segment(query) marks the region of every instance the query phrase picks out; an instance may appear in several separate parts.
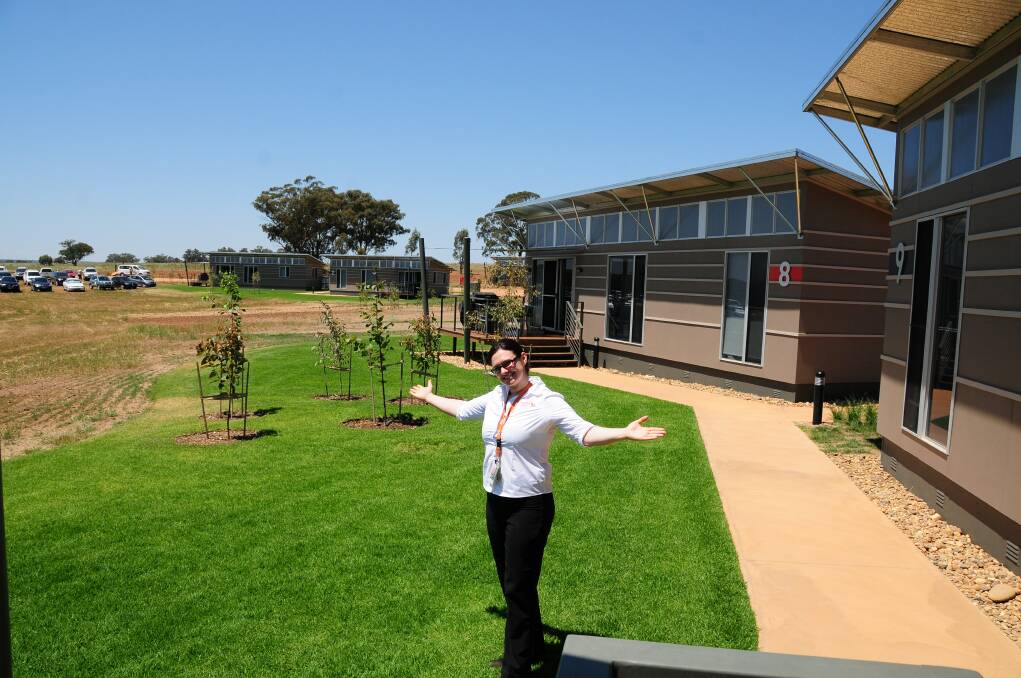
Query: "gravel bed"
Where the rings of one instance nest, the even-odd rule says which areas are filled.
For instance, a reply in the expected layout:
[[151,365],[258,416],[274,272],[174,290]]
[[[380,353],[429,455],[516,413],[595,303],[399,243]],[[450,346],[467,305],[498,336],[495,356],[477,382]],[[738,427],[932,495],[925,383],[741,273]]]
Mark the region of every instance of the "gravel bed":
[[1021,578],[1003,566],[956,527],[948,523],[926,503],[912,494],[882,468],[880,454],[827,454],[851,479],[948,579],[958,590],[977,606],[1016,644],[1021,648],[1021,595],[1003,603],[993,602],[988,595],[996,585],[1004,585],[1021,594]]

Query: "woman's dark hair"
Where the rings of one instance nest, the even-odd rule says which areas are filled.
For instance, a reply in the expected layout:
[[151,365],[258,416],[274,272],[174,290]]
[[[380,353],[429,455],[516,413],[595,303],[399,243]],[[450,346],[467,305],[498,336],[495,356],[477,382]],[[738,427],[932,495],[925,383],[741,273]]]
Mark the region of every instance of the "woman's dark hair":
[[[493,355],[500,350],[507,350],[513,352],[516,358],[520,358],[525,351],[522,345],[515,339],[508,337],[503,337],[493,344],[487,354],[486,359],[486,363],[491,365]],[[529,367],[526,362],[525,371],[527,372]]]

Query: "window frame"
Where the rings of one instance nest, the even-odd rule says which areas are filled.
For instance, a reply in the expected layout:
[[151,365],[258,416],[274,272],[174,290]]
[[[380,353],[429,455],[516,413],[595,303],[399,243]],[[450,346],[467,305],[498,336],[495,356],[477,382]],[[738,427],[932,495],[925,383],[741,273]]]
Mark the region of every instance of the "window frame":
[[[649,252],[634,251],[636,252],[616,252],[606,254],[605,267],[606,273],[604,295],[604,328],[603,333],[604,341],[636,346],[644,346],[644,341],[646,337],[645,326],[645,321],[647,305],[648,269],[648,260]],[[610,266],[609,259],[616,257],[622,258],[629,257],[633,259],[638,256],[645,257],[645,270],[642,293],[643,297],[643,308],[641,321],[642,333],[642,342],[637,342],[609,337],[609,313],[608,302],[609,298]],[[634,303],[632,298],[631,315],[629,327],[629,337],[633,337],[635,324]],[[632,295],[634,295],[634,283],[632,283]]]
[[[967,277],[968,240],[971,229],[970,206],[963,209],[954,209],[915,220],[915,243],[917,243],[919,224],[932,220],[934,224],[933,244],[930,255],[928,300],[919,402],[919,411],[916,425],[919,430],[911,430],[904,425],[904,411],[907,405],[908,369],[910,362],[910,318],[914,308],[913,294],[908,311],[909,322],[908,350],[905,356],[905,379],[901,390],[900,427],[902,432],[948,456],[950,455],[956,406],[957,389],[960,366],[960,344]],[[964,249],[962,255],[962,275],[957,325],[958,330],[955,345],[955,360],[951,391],[950,410],[947,431],[947,441],[945,445],[929,437],[922,424],[931,414],[931,403],[930,388],[933,352],[932,348],[938,292],[938,284],[943,224],[944,218],[963,214],[965,220]],[[913,270],[912,281],[918,274],[918,270]]]
[[[771,253],[771,249],[755,248],[737,248],[724,250],[723,292],[722,290],[720,334],[718,357],[721,362],[763,369],[766,363],[766,342],[768,322],[769,276]],[[726,315],[726,304],[727,262],[729,254],[749,253],[747,266],[748,280],[744,304],[745,312],[744,329],[742,339],[742,355],[747,357],[748,323],[747,311],[751,287],[751,273],[752,255],[757,253],[766,255],[766,270],[765,293],[763,304],[763,325],[761,351],[761,362],[757,363],[725,357],[723,353],[724,334]]]

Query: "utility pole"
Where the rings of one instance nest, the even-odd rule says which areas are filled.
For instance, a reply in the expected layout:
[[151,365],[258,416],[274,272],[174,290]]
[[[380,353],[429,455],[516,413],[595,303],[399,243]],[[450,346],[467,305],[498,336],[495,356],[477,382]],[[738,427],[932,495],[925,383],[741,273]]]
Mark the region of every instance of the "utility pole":
[[[0,461],[0,676],[8,677],[13,675],[12,670],[11,629],[10,620],[6,549],[6,539],[4,517],[2,466]],[[0,449],[0,457],[2,457],[2,449]]]
[[463,284],[462,288],[463,296],[462,306],[463,312],[462,322],[464,335],[463,357],[466,364],[470,362],[470,344],[471,340],[468,319],[471,308],[471,296],[470,289],[471,285],[470,276],[470,238],[465,238],[463,242],[462,270]]
[[420,289],[422,295],[423,317],[429,319],[428,294],[427,260],[426,260],[424,239],[419,238],[419,258],[421,282]]

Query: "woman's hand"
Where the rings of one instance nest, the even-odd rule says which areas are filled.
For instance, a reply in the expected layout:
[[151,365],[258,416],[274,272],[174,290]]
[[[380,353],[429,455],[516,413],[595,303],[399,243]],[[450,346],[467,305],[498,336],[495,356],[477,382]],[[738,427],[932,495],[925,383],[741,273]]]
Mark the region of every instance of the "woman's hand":
[[627,439],[639,441],[644,441],[657,439],[663,437],[666,433],[665,429],[657,427],[644,427],[643,424],[648,420],[648,416],[643,416],[632,422],[625,428],[625,434]]
[[428,402],[428,396],[432,395],[433,384],[431,378],[425,386],[419,385],[415,385],[410,388],[410,395],[425,402]]

